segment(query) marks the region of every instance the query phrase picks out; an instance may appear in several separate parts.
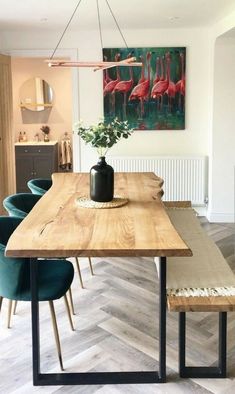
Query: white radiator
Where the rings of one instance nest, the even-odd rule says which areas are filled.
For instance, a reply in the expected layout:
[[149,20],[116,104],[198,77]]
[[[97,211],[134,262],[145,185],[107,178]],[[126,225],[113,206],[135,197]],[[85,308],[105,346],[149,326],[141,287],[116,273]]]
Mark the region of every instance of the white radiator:
[[204,205],[207,194],[207,157],[191,157],[171,156],[167,157],[163,156],[155,157],[116,157],[108,156],[108,163],[113,166],[115,171],[120,172],[153,172],[164,180],[164,195],[163,199],[167,201],[186,200],[190,200],[195,205]]

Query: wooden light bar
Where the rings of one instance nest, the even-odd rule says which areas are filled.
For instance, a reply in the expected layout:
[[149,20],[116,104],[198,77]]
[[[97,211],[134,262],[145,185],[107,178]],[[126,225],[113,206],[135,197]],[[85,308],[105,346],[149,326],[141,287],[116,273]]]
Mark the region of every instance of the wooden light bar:
[[118,62],[111,62],[116,64],[114,65],[109,65],[106,63],[112,63],[110,62],[103,62],[107,64],[106,65],[102,67],[101,66],[97,66],[94,70],[94,71],[103,70],[110,68],[111,68],[118,65],[119,66],[136,66],[141,67],[142,65],[142,63],[140,63],[136,62],[136,57],[130,57],[128,58],[127,58]]
[[113,61],[109,62],[101,61],[86,61],[88,62],[82,61],[71,61],[59,59],[52,60],[54,59],[45,60],[49,67],[85,67],[90,68],[88,67],[94,68],[94,71],[101,70],[118,66],[128,66],[141,67],[143,63],[139,62],[136,62],[136,58],[135,57],[131,57],[120,61],[118,62]]

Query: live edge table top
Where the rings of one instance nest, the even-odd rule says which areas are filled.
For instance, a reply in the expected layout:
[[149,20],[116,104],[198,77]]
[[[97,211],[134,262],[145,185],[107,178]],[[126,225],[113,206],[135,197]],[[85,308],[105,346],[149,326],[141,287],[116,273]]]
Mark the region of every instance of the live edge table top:
[[115,195],[126,196],[129,200],[127,205],[121,207],[109,209],[94,209],[79,207],[76,202],[78,197],[89,195],[89,173],[56,173],[52,175],[53,184],[49,191],[43,196],[13,233],[7,245],[6,256],[13,257],[65,257],[82,256],[86,257],[139,256],[191,256],[192,252],[180,237],[170,220],[161,201],[161,188],[163,181],[153,173],[115,173]]

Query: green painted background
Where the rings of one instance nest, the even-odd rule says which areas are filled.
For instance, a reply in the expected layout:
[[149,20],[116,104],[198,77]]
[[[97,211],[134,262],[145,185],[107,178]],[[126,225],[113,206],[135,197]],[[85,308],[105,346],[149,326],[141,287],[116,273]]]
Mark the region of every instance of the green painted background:
[[[185,97],[176,92],[176,98],[172,100],[172,106],[169,110],[168,103],[168,97],[164,93],[162,108],[160,109],[156,100],[149,98],[144,105],[144,116],[140,117],[140,104],[138,100],[134,101],[128,101],[131,91],[127,95],[126,117],[132,128],[139,130],[181,130],[185,129]],[[163,47],[157,48],[149,47],[147,48],[103,48],[103,55],[107,57],[107,61],[114,60],[116,53],[121,53],[121,60],[125,59],[130,52],[137,58],[137,61],[141,61],[140,56],[144,57],[146,64],[146,56],[147,52],[151,52],[150,74],[150,93],[156,74],[156,59],[163,56],[169,51],[171,56],[170,79],[175,83],[181,79],[181,71],[180,52],[184,53],[184,59],[186,60],[186,47]],[[116,115],[119,119],[124,120],[123,103],[123,94],[119,92],[115,92],[115,114],[111,110],[109,94],[104,97],[104,116],[107,121],[112,120]],[[129,67],[120,67],[121,80],[129,80],[130,76]],[[134,85],[132,89],[137,85],[141,72],[141,67],[133,67],[134,81]],[[115,67],[108,70],[109,77],[116,80],[116,69]],[[147,63],[145,66],[145,75],[147,78]],[[184,68],[186,63],[184,60]],[[161,67],[159,71],[161,72]]]

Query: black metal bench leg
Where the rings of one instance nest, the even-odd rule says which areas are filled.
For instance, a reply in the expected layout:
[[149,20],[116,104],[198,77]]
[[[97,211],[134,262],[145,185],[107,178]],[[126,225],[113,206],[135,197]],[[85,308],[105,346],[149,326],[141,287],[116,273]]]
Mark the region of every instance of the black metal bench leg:
[[186,327],[186,313],[184,312],[180,312],[179,315],[179,374],[182,378],[185,370],[185,357],[186,339],[186,331],[185,333]]
[[219,368],[221,372],[221,377],[226,377],[227,363],[227,357],[226,359],[227,351],[227,312],[220,312],[219,315]]
[[185,356],[186,352],[185,350],[186,346],[186,312],[180,312],[179,315],[179,373],[180,377],[185,378],[226,378],[226,359],[227,337],[227,312],[219,312],[219,360],[218,367],[196,367],[186,366]]

